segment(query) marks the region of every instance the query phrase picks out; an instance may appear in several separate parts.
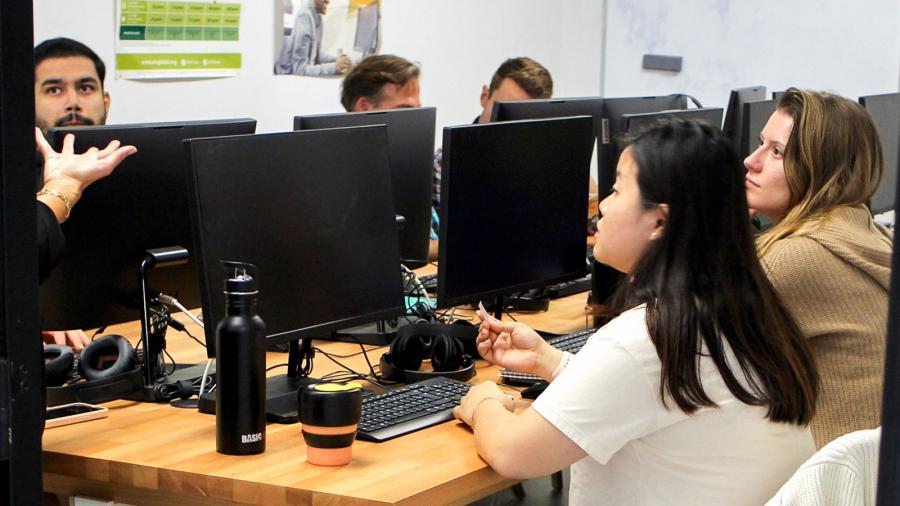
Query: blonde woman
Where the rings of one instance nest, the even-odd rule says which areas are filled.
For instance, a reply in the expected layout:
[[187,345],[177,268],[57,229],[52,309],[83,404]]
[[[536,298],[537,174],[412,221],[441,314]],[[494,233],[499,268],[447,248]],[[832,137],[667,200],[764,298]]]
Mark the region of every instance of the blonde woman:
[[759,147],[745,159],[748,206],[771,219],[775,225],[760,236],[757,242],[762,262],[775,289],[808,340],[821,377],[821,391],[811,428],[818,448],[837,437],[852,431],[880,426],[883,372],[892,236],[874,222],[866,205],[881,181],[884,160],[878,135],[872,120],[858,103],[836,95],[792,88],[786,92],[761,133]]

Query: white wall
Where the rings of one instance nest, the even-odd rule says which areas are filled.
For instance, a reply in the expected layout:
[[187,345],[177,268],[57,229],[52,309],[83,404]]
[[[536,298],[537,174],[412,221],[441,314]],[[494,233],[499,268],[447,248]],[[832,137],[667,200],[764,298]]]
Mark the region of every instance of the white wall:
[[[706,105],[726,105],[730,88],[762,84],[773,90],[782,90],[789,86],[831,90],[854,99],[861,95],[896,92],[900,83],[900,3],[896,0],[863,0],[856,2],[841,0],[759,0],[752,2],[721,0],[686,0],[682,2],[663,0],[609,0],[603,89],[606,96],[650,95],[684,92],[694,95]],[[646,53],[683,56],[683,69],[679,74],[641,69],[642,57]]]
[[[730,88],[763,83],[772,91],[792,85],[832,90],[854,98],[860,95],[897,91],[900,86],[900,3],[895,0],[864,0],[850,4],[843,0],[818,0],[737,2],[726,0],[688,0],[676,4],[667,0],[567,0],[561,3],[536,0],[383,0],[382,52],[391,52],[422,63],[422,103],[438,107],[438,138],[442,126],[469,122],[479,113],[478,94],[502,59],[518,55],[530,55],[549,67],[554,77],[557,96],[602,95],[615,96],[660,94],[682,91],[695,95],[708,105],[724,105]],[[241,36],[245,67],[238,78],[159,82],[113,80],[112,68],[106,84],[113,97],[110,123],[247,116],[259,119],[259,132],[289,130],[293,114],[339,112],[339,80],[270,75],[278,21],[274,0],[245,0]],[[111,67],[114,57],[114,0],[35,0],[35,40],[64,35],[81,40],[96,50]],[[681,74],[641,70],[643,53],[675,54],[685,57]]]
[[[480,111],[478,99],[482,84],[486,84],[501,61],[510,56],[529,55],[546,65],[555,78],[557,96],[596,95],[599,89],[602,30],[602,2],[583,0],[552,2],[540,0],[382,0],[382,53],[394,53],[422,64],[422,103],[438,107],[438,140],[442,126],[471,122]],[[272,76],[274,28],[280,24],[273,0],[246,0],[243,6],[240,35],[243,54],[243,67],[240,77],[184,81],[141,81],[115,80],[113,69],[109,68],[106,86],[113,99],[108,123],[121,123],[239,117],[257,118],[259,132],[290,130],[293,115],[342,111],[339,101],[340,79]],[[35,0],[35,41],[65,35],[89,44],[111,68],[114,62],[114,0]]]

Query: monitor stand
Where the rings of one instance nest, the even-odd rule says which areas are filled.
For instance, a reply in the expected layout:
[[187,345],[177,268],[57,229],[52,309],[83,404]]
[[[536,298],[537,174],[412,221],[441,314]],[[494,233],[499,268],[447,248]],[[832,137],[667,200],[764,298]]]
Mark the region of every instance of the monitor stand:
[[[175,363],[175,368],[173,372],[168,374],[159,380],[160,382],[169,383],[185,380],[194,380],[198,378],[201,378],[206,370],[206,363],[192,364]],[[210,365],[207,373],[210,377],[214,377],[216,370],[215,363]]]
[[380,320],[374,323],[367,324],[341,330],[336,332],[333,337],[340,341],[381,346],[390,344],[396,337],[397,331],[411,322],[404,318],[388,320]]
[[[298,390],[311,383],[316,383],[321,381],[307,377],[308,373],[312,368],[312,338],[302,338],[302,344],[295,340],[289,343],[288,358],[288,374],[266,377],[266,422],[289,424],[298,422]],[[198,411],[215,415],[216,392],[203,393],[198,403]]]

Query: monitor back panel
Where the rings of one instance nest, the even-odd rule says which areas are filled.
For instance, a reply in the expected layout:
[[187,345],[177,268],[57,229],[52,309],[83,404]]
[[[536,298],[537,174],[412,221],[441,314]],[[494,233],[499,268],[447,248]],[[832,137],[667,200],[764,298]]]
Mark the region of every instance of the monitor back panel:
[[740,144],[738,145],[739,153],[746,153],[745,157],[754,151],[758,147],[760,135],[762,130],[775,110],[777,103],[775,100],[761,100],[748,102],[743,105],[741,136]]
[[43,329],[91,328],[139,319],[138,269],[147,249],[178,245],[187,248],[191,254],[188,264],[166,268],[152,269],[150,277],[150,290],[173,295],[189,308],[198,307],[200,301],[188,214],[187,169],[183,155],[182,140],[192,137],[254,133],[256,120],[233,120],[61,128],[49,130],[50,141],[58,150],[66,133],[75,133],[75,152],[80,153],[93,146],[104,147],[114,138],[139,150],[119,165],[112,174],[89,186],[62,227],[66,238],[65,250],[60,263],[41,287],[40,296]]
[[599,196],[601,200],[608,195],[615,180],[615,170],[620,152],[620,145],[621,137],[626,131],[627,126],[624,119],[624,115],[656,112],[668,110],[678,110],[687,108],[687,95],[674,94],[665,96],[604,98],[603,105],[603,116],[601,120],[598,149],[598,174]]
[[718,130],[721,124],[723,111],[721,108],[704,108],[700,109],[690,109],[652,113],[635,114],[625,115],[626,123],[626,132],[631,133],[647,129],[667,119],[680,119],[697,121],[708,125]]
[[592,116],[592,127],[594,136],[598,135],[602,113],[603,97],[575,97],[573,98],[559,98],[511,101],[495,101],[491,117],[491,121],[508,121],[553,118],[577,116]]
[[886,94],[860,97],[860,103],[866,108],[877,128],[883,149],[884,167],[881,183],[877,191],[871,200],[870,206],[873,214],[878,214],[895,208],[895,196],[898,166],[900,162],[898,158],[898,150],[900,150],[900,93]]
[[585,214],[592,142],[591,118],[583,117],[507,122],[444,128],[444,174],[442,192],[438,287],[438,306],[448,307],[582,276],[585,272]]
[[401,259],[411,268],[421,267],[427,263],[429,240],[431,228],[432,186],[436,110],[432,107],[304,116],[296,116],[294,120],[294,130],[307,130],[385,124],[387,132],[392,185],[396,213],[405,217],[406,223],[399,234]]
[[[745,87],[732,90],[729,97],[729,101],[722,126],[722,130],[726,137],[730,138],[736,147],[740,147],[743,109],[743,104],[750,101],[766,100],[766,86],[758,85],[760,86]],[[740,157],[746,157],[748,153],[743,153],[739,152]]]
[[195,139],[186,146],[193,168],[192,190],[195,196],[192,217],[195,232],[207,335],[214,332],[225,311],[223,288],[225,272],[219,261],[230,260],[250,262],[259,268],[259,312],[266,324],[269,338],[279,343],[302,337],[328,337],[333,330],[401,314],[403,303],[395,218],[392,203],[385,126],[375,126],[210,139]]

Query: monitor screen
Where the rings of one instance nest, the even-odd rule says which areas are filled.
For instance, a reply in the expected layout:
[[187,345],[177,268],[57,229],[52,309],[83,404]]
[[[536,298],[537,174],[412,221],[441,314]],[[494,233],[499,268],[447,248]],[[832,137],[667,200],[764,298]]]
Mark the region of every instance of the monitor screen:
[[664,96],[609,98],[603,98],[603,116],[601,120],[601,126],[598,150],[598,174],[599,196],[600,200],[606,197],[609,193],[615,180],[615,172],[619,154],[621,150],[619,146],[620,137],[627,131],[623,116],[627,114],[635,114],[656,112],[669,110],[686,109],[687,105],[687,96],[678,94]]
[[871,200],[870,207],[873,214],[879,214],[894,209],[897,174],[900,163],[898,159],[898,150],[900,150],[900,93],[892,93],[860,97],[859,101],[871,116],[877,128],[883,149],[884,165],[882,180],[878,190]]
[[585,236],[584,213],[588,198],[587,190],[591,147],[594,141],[591,117],[579,117],[505,122],[444,128],[443,140],[443,178],[439,249],[438,306],[444,308],[579,277],[585,274]]
[[632,133],[644,130],[660,122],[665,119],[674,118],[699,121],[720,130],[723,112],[722,108],[702,108],[700,109],[691,109],[667,111],[652,113],[630,114],[623,115],[625,122],[625,132]]
[[360,7],[357,12],[358,16],[354,42],[354,50],[358,52],[362,53],[363,57],[367,56],[375,50],[377,43],[378,17],[378,1],[374,0],[367,5]]
[[[732,140],[736,148],[740,147],[741,139],[741,133],[743,104],[750,101],[766,100],[766,86],[757,86],[734,89],[730,92],[729,101],[726,110],[722,130],[726,137]],[[749,152],[738,151],[742,159],[747,156]]]
[[223,260],[249,262],[258,268],[259,313],[266,325],[269,342],[282,343],[304,337],[329,338],[334,330],[401,314],[404,310],[395,217],[392,201],[385,126],[375,126],[190,140],[185,146],[193,168],[191,221],[193,225],[202,299],[207,341],[214,341],[215,325],[223,318],[225,309]]
[[137,153],[128,158],[110,175],[89,186],[62,227],[66,240],[65,251],[60,262],[40,289],[40,303],[43,329],[87,329],[136,320],[140,317],[140,293],[138,285],[138,269],[147,249],[175,246],[187,247],[191,260],[185,265],[150,270],[150,285],[151,292],[171,294],[189,308],[199,307],[200,301],[188,211],[189,200],[186,183],[186,166],[181,143],[186,138],[219,135],[246,134],[255,132],[256,121],[251,119],[55,128],[48,130],[49,142],[58,150],[66,133],[75,133],[75,152],[80,153],[94,146],[102,148],[114,139],[137,147]]
[[399,233],[401,259],[410,269],[427,265],[429,241],[431,229],[432,188],[436,110],[432,107],[304,116],[294,116],[294,130],[309,130],[383,124],[387,126],[387,134],[391,177],[396,214],[403,216],[406,220]]

